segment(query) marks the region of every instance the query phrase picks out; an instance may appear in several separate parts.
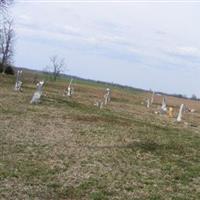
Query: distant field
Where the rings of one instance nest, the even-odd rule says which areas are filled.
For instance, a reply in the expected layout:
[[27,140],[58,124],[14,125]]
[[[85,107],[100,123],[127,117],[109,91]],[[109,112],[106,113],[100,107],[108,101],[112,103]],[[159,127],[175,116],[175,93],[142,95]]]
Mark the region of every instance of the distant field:
[[64,88],[68,84],[68,80],[49,81],[45,86],[41,104],[35,105],[30,105],[31,96],[35,90],[35,86],[32,82],[34,75],[29,73],[24,75],[24,85],[22,93],[13,91],[15,77],[4,75],[0,75],[0,184],[0,199],[30,199],[95,200],[147,200],[157,200],[161,199],[172,200],[181,200],[200,199],[200,102],[168,97],[168,103],[177,113],[181,103],[185,103],[191,108],[195,109],[196,113],[184,113],[183,122],[175,123],[176,112],[173,118],[169,118],[165,115],[160,116],[153,113],[160,107],[162,98],[157,96],[154,105],[149,109],[140,103],[147,97],[151,97],[150,93],[134,91],[112,87],[112,102],[101,110],[94,106],[94,102],[103,96],[106,85],[80,81],[75,81],[75,94],[71,99],[62,96]]

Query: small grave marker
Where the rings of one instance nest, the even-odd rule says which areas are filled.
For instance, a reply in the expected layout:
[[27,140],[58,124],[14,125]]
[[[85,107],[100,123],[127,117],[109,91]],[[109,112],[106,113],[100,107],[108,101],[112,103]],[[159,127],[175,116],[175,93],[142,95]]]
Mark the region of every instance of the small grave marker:
[[110,103],[111,99],[111,91],[108,87],[106,90],[106,94],[104,96],[104,104],[107,105],[109,101]]
[[42,95],[44,83],[44,81],[39,81],[41,82],[37,83],[36,87],[37,87],[35,92],[32,98],[30,103],[32,104],[35,103],[36,104],[40,102],[40,99]]
[[103,108],[103,104],[104,104],[102,100],[97,100],[99,101],[96,101],[94,105],[101,109]]
[[150,99],[146,99],[146,107],[149,108],[150,108]]

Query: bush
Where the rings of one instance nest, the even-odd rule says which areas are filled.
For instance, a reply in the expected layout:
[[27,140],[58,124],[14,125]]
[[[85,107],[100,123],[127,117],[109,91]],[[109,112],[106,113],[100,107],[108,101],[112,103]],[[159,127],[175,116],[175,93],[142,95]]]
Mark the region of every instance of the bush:
[[191,98],[191,100],[197,100],[197,97],[194,93]]
[[3,66],[0,62],[0,73],[4,72],[3,71]]
[[15,72],[12,66],[8,65],[6,68],[5,73],[6,74],[14,75],[15,73]]
[[[6,65],[5,68],[6,66],[5,73],[6,74],[14,75],[15,73],[15,72],[12,66],[10,65]],[[3,71],[4,66],[1,64],[0,65],[0,73],[4,72]]]

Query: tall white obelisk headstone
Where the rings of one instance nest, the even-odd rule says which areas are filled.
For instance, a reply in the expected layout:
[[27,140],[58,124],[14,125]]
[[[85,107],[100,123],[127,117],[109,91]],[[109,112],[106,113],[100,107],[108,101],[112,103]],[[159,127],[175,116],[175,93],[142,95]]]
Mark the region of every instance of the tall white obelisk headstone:
[[18,70],[17,73],[16,81],[14,89],[16,91],[22,91],[22,70]]
[[166,112],[167,110],[167,106],[165,97],[163,97],[161,109],[162,112]]
[[67,89],[67,96],[71,97],[73,93],[73,90],[72,85],[73,79],[71,79]]
[[72,96],[74,92],[74,88],[72,86],[73,79],[71,79],[69,85],[68,86],[64,91],[63,96],[66,96],[71,97]]
[[181,122],[182,120],[182,114],[184,106],[184,104],[181,104],[178,115],[177,120],[177,122]]
[[153,91],[151,98],[151,104],[155,103],[154,102],[155,91],[154,93]]

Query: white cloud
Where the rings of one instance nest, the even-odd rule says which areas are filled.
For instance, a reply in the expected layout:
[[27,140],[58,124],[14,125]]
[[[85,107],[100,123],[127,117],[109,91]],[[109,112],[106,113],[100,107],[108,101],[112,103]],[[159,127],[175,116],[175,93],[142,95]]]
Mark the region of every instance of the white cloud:
[[[49,57],[45,53],[56,47],[60,53],[69,53],[71,57],[71,66],[79,66],[74,73],[81,71],[83,66],[95,66],[87,73],[96,74],[95,67],[101,62],[109,67],[110,71],[110,75],[116,83],[119,78],[116,79],[112,76],[116,66],[123,68],[123,76],[132,77],[127,72],[133,72],[133,79],[126,79],[126,85],[128,81],[133,85],[135,76],[141,77],[141,84],[138,77],[137,87],[153,88],[162,85],[163,78],[163,72],[168,76],[173,68],[173,73],[180,73],[188,72],[194,66],[198,65],[197,61],[200,56],[200,36],[199,20],[200,14],[198,6],[194,6],[192,3],[185,6],[181,4],[161,4],[157,3],[151,4],[134,4],[118,3],[114,4],[110,3],[105,4],[101,3],[96,4],[84,3],[77,4],[69,3],[22,3],[16,3],[13,8],[13,13],[16,25],[16,33],[19,38],[17,44],[19,49],[24,49],[20,45],[29,45],[34,42],[34,49],[37,42],[40,46],[43,41],[49,47],[44,47],[44,53],[46,55],[37,54],[37,49],[34,50],[36,59],[34,59],[32,64],[40,66],[42,57]],[[175,89],[169,84],[165,84],[162,89],[168,91]],[[156,80],[147,83],[143,80],[148,79],[148,74],[151,74],[151,79]],[[16,63],[23,62],[23,55],[20,58],[16,57]],[[185,87],[189,87],[185,80],[179,79]],[[104,75],[100,70],[98,74],[100,80]],[[84,55],[88,52],[88,59],[84,61]],[[199,69],[195,68],[196,74],[200,73]],[[132,70],[139,66],[137,72]],[[19,53],[28,55],[26,51]],[[69,52],[70,47],[74,50]],[[26,62],[26,67],[30,64]],[[81,62],[78,58],[82,57]],[[49,48],[46,52],[45,48]],[[143,66],[148,66],[148,69]]]
[[196,47],[190,46],[179,46],[174,48],[168,49],[167,48],[167,52],[170,54],[180,56],[184,56],[188,57],[186,56],[196,57],[200,57],[200,49]]
[[186,46],[182,46],[184,47],[177,47],[176,51],[177,53],[177,54],[189,56],[200,56],[200,49],[196,47]]

